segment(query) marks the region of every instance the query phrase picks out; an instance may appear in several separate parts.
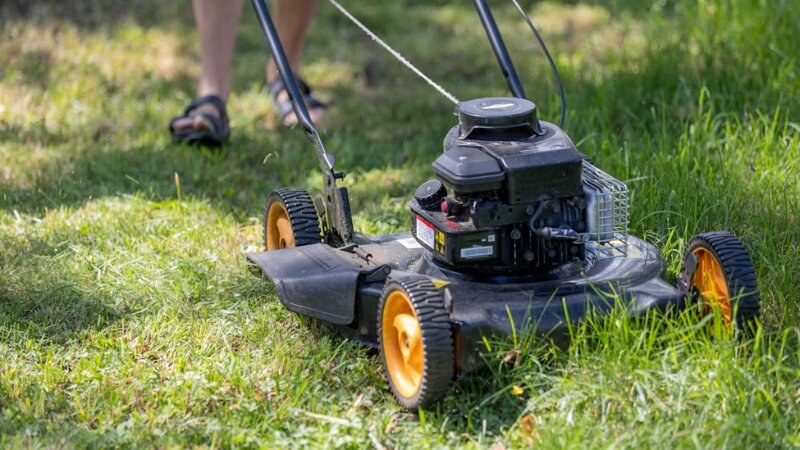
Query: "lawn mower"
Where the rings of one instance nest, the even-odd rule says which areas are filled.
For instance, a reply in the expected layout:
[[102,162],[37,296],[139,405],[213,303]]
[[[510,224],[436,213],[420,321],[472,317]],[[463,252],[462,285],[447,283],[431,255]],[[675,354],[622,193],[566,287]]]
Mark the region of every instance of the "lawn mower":
[[[508,336],[516,332],[534,332],[560,344],[567,340],[566,326],[593,313],[601,314],[621,305],[634,317],[652,310],[676,310],[691,304],[705,305],[730,326],[744,326],[760,313],[754,268],[741,242],[727,232],[704,233],[691,239],[675,286],[662,279],[665,265],[657,248],[628,233],[628,191],[625,184],[598,168],[579,152],[563,129],[563,88],[561,126],[539,119],[536,106],[526,96],[486,0],[474,0],[478,15],[513,96],[481,98],[457,103],[457,121],[444,136],[444,151],[432,162],[433,178],[418,187],[408,202],[411,232],[369,237],[354,230],[347,189],[336,184],[345,174],[334,169],[335,159],[325,148],[311,120],[264,0],[251,0],[299,122],[314,147],[323,175],[323,194],[314,198],[301,188],[277,189],[268,195],[264,220],[265,251],[246,254],[256,271],[270,279],[282,304],[289,310],[333,324],[348,337],[378,348],[392,393],[403,406],[412,409],[429,406],[444,397],[452,382],[483,364],[484,338]],[[540,43],[558,78],[553,61],[527,15],[518,7]]]

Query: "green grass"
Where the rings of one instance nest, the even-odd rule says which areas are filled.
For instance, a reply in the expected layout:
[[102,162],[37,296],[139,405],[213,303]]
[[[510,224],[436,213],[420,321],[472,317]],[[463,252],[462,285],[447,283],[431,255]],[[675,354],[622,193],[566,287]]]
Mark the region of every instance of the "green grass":
[[[277,128],[262,85],[266,46],[247,5],[235,65],[235,92],[229,104],[234,137],[220,154],[170,144],[165,124],[192,98],[199,56],[188,2],[4,2],[0,13],[0,447],[398,447],[494,447],[767,448],[800,446],[800,300],[796,275],[800,270],[800,75],[796,39],[800,32],[800,11],[791,0],[526,2],[561,70],[568,96],[567,131],[583,152],[631,187],[631,230],[660,247],[674,279],[686,241],[699,232],[727,228],[743,240],[755,263],[763,306],[762,329],[750,342],[711,332],[690,313],[632,321],[619,312],[574,328],[572,346],[555,350],[528,336],[488,345],[485,371],[456,385],[439,407],[419,414],[406,413],[391,399],[377,358],[318,323],[293,315],[280,305],[270,285],[250,275],[243,253],[259,247],[263,200],[271,189],[294,184],[318,192],[321,180],[311,149],[300,131]],[[432,175],[430,166],[453,119],[451,105],[378,48],[332,8],[322,4],[309,42],[304,74],[324,96],[335,100],[323,138],[347,176],[358,228],[370,234],[406,230],[405,204],[414,187]],[[502,94],[506,91],[470,2],[348,2],[355,14],[460,99]],[[496,2],[496,13],[529,92],[546,120],[557,120],[559,107],[549,68],[510,3]]]

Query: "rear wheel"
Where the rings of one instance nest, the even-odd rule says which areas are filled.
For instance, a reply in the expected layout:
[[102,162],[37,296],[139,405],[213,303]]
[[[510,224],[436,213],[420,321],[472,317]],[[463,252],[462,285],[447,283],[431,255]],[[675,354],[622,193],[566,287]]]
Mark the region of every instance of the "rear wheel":
[[690,241],[683,258],[682,273],[687,283],[687,295],[691,298],[703,300],[704,313],[709,314],[716,308],[724,324],[729,327],[734,324],[742,330],[748,330],[759,314],[760,310],[755,271],[748,253],[740,241],[728,232],[712,232],[698,235]]
[[454,371],[454,357],[453,340],[449,317],[442,294],[429,279],[420,276],[388,281],[379,303],[378,335],[381,354],[387,378],[394,396],[405,408],[414,409],[429,406],[443,398],[452,383]]
[[264,225],[265,250],[275,250],[300,246],[321,242],[321,236],[318,218],[311,198],[305,190],[296,188],[285,188],[272,191],[266,200],[266,209]]

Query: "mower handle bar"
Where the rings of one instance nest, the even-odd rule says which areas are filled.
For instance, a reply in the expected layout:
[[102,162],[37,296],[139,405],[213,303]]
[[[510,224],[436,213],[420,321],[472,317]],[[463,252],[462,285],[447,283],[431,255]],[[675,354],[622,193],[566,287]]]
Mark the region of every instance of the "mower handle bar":
[[298,121],[307,133],[318,134],[309,115],[307,108],[303,101],[297,101],[303,98],[296,79],[287,58],[281,42],[264,0],[251,0],[256,13],[257,17],[273,55],[273,59],[284,86],[290,98],[294,112]]
[[[279,74],[290,98],[294,112],[301,126],[312,141],[322,147],[318,132],[314,126],[304,102],[299,100],[303,98],[295,76],[292,70],[264,0],[251,0],[272,53]],[[475,7],[502,72],[513,95],[519,98],[526,98],[523,87],[489,7],[485,0],[474,0]],[[333,170],[334,160],[333,156],[326,152],[320,155],[324,160],[328,170]]]
[[515,68],[507,50],[490,9],[485,0],[473,0],[479,16],[499,65],[511,92],[516,97],[526,99],[525,93]]
[[312,143],[317,154],[324,178],[325,199],[322,203],[324,211],[316,211],[323,219],[323,230],[326,235],[326,241],[332,240],[331,234],[335,235],[335,240],[345,243],[352,241],[354,234],[348,194],[346,188],[337,186],[336,180],[344,177],[344,172],[334,172],[335,157],[326,151],[319,134],[313,124],[305,104],[296,78],[288,61],[279,36],[270,15],[264,0],[251,0],[263,32],[271,51],[276,67],[291,101],[294,112],[307,137]]
[[[325,179],[324,186],[327,200],[324,213],[326,227],[345,243],[351,242],[354,236],[349,200],[346,188],[337,186],[336,180],[344,178],[344,173],[334,171],[335,157],[327,152],[309,114],[298,84],[264,0],[251,0],[259,22],[270,49],[277,69],[292,104],[293,110],[307,137],[313,144]],[[474,0],[475,6],[501,70],[513,95],[519,98],[525,98],[524,90],[486,0]]]

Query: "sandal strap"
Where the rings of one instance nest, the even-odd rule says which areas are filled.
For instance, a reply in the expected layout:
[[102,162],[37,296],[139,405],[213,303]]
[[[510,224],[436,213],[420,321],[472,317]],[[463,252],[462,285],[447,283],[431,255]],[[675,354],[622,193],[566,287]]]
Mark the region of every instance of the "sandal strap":
[[[194,99],[187,105],[182,116],[174,117],[169,124],[169,131],[175,141],[180,141],[192,143],[203,143],[200,145],[207,145],[218,146],[222,145],[229,135],[229,121],[224,101],[219,96],[213,95],[209,95]],[[176,133],[174,126],[177,121],[190,116],[196,116],[201,117],[212,126],[210,130],[192,130],[180,133]],[[207,104],[213,105],[220,116],[214,116],[214,115],[202,112],[195,112],[199,107]]]
[[185,116],[190,115],[193,111],[201,106],[209,104],[215,107],[220,115],[220,117],[225,119],[227,122],[227,114],[225,102],[217,95],[208,95],[193,99],[186,107],[183,114]]
[[[280,77],[279,77],[267,84],[267,91],[270,96],[277,111],[278,116],[282,121],[289,114],[294,111],[292,101],[288,99],[286,100],[278,101],[278,94],[286,90],[285,85]],[[310,109],[317,108],[326,108],[328,105],[311,95],[312,89],[305,80],[298,76],[294,76],[306,107]]]
[[[267,87],[267,91],[271,96],[275,97],[282,91],[286,90],[285,84],[280,76],[274,80],[268,83]],[[312,90],[306,81],[299,76],[295,75],[295,79],[301,94],[305,97],[311,94]]]

